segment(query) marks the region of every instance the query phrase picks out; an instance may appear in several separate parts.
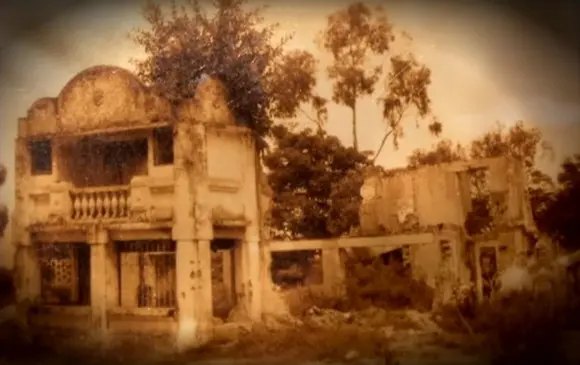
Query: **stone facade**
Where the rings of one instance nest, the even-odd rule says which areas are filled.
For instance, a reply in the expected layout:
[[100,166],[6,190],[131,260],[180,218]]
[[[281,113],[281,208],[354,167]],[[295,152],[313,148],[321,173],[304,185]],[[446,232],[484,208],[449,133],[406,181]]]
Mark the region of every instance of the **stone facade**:
[[26,117],[20,119],[16,146],[16,198],[13,240],[17,248],[15,267],[18,304],[28,307],[28,324],[34,327],[59,327],[88,330],[100,339],[124,332],[167,333],[174,334],[178,344],[185,347],[206,341],[213,319],[212,288],[212,251],[221,252],[228,268],[220,272],[233,304],[245,309],[250,319],[260,319],[262,311],[263,208],[267,203],[255,142],[249,130],[236,124],[225,100],[223,85],[212,77],[201,80],[195,97],[175,106],[145,87],[128,71],[112,66],[97,66],[81,72],[66,85],[57,97],[40,99],[31,106]]

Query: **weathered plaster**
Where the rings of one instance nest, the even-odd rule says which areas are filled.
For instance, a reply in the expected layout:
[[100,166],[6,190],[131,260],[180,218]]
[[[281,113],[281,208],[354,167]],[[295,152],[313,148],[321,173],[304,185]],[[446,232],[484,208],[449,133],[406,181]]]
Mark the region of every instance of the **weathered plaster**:
[[[91,306],[68,313],[37,304],[31,305],[41,308],[30,325],[56,326],[56,318],[68,318],[58,325],[79,327],[105,338],[115,333],[159,331],[173,333],[179,348],[187,348],[208,341],[213,323],[210,243],[217,228],[229,231],[237,241],[233,254],[225,264],[230,280],[225,284],[235,289],[249,317],[259,320],[262,310],[262,261],[265,257],[262,248],[263,189],[256,179],[260,166],[252,136],[246,128],[237,125],[227,105],[227,91],[219,80],[205,76],[193,98],[175,107],[146,87],[128,71],[113,66],[96,66],[83,71],[69,81],[56,98],[43,98],[32,104],[25,118],[20,119],[16,151],[17,159],[14,243],[18,246],[16,272],[19,303],[38,303],[40,292],[40,276],[34,247],[40,244],[54,242],[84,242],[90,245],[91,276]],[[114,243],[119,241],[173,239],[176,243],[176,308],[136,308],[133,294],[120,292],[120,286],[133,287],[138,276],[128,273],[121,275]],[[138,140],[146,140],[148,153],[131,162],[121,171],[125,185],[111,185],[113,171],[98,152],[104,142]],[[52,148],[52,172],[42,175],[32,174],[28,143],[39,138],[49,138]],[[172,165],[154,164],[153,128],[170,127],[174,132]],[[123,256],[123,261],[133,258],[132,267],[139,266],[136,254]],[[119,303],[128,303],[129,307],[121,307]]]

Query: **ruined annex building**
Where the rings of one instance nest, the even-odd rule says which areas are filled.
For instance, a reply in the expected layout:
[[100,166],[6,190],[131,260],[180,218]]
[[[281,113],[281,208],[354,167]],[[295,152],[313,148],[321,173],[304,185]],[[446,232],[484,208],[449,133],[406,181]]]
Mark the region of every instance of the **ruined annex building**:
[[[234,308],[251,320],[260,321],[266,313],[276,312],[279,296],[273,295],[270,262],[274,253],[301,250],[320,251],[321,289],[332,292],[345,281],[344,257],[355,249],[367,249],[378,255],[395,255],[411,268],[411,274],[435,289],[444,303],[458,285],[476,285],[480,300],[489,295],[489,278],[511,262],[515,254],[529,249],[528,235],[535,230],[524,183],[525,173],[520,161],[504,158],[431,166],[391,173],[369,173],[362,188],[360,237],[343,237],[334,239],[269,242],[265,223],[270,201],[252,131],[236,122],[225,102],[223,84],[209,77],[200,81],[195,97],[176,106],[153,93],[126,70],[100,65],[83,71],[69,81],[57,97],[37,100],[19,122],[16,152],[16,203],[13,222],[13,241],[17,248],[15,264],[17,299],[29,327],[88,331],[99,339],[125,333],[168,334],[184,347],[206,341],[215,326],[214,317],[226,318]],[[475,204],[481,204],[481,195],[494,212],[491,229],[472,232],[468,227]],[[475,201],[472,192],[474,178],[481,193]]]
[[33,327],[54,327],[89,330],[97,336],[133,331],[145,333],[170,332],[184,343],[196,343],[213,320],[212,285],[212,261],[222,260],[221,272],[213,274],[232,305],[241,303],[250,318],[260,319],[262,309],[261,282],[261,255],[263,199],[258,156],[250,129],[236,125],[226,104],[221,83],[211,78],[201,81],[195,96],[175,107],[146,88],[128,71],[116,67],[98,66],[83,71],[69,81],[57,97],[40,99],[31,106],[26,117],[19,120],[16,153],[16,200],[13,241],[17,248],[15,264],[18,303],[28,303],[27,322]]
[[407,243],[399,242],[399,246],[416,279],[423,280],[431,287],[435,288],[440,302],[448,302],[459,288],[474,287],[478,300],[489,299],[494,291],[497,277],[502,271],[511,266],[516,256],[520,254],[528,255],[532,249],[537,231],[533,217],[525,183],[526,176],[522,162],[513,158],[501,157],[464,162],[455,162],[393,172],[369,174],[361,190],[363,201],[361,209],[361,234],[373,236],[388,234],[392,237],[406,237]]
[[459,162],[392,171],[373,170],[367,173],[361,191],[361,197],[359,237],[345,237],[323,240],[305,240],[289,242],[270,242],[269,252],[321,250],[322,282],[319,289],[334,293],[349,274],[345,268],[348,257],[381,256],[384,263],[397,262],[406,266],[414,279],[425,283],[435,291],[434,306],[444,304],[456,299],[464,290],[475,294],[478,301],[492,299],[500,273],[511,265],[518,254],[528,255],[533,246],[537,232],[525,186],[526,176],[521,162],[512,158],[501,157],[463,162]]

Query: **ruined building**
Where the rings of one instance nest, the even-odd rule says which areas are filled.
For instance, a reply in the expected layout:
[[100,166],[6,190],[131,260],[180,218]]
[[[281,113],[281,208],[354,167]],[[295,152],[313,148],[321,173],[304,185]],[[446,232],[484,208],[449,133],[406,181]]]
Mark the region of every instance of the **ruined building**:
[[[200,81],[195,97],[174,106],[142,85],[129,71],[101,65],[85,70],[69,81],[56,98],[41,98],[31,106],[26,117],[19,120],[16,148],[16,201],[12,231],[17,253],[15,263],[17,299],[29,327],[88,331],[98,339],[108,339],[119,333],[168,334],[184,347],[208,340],[216,316],[226,317],[235,308],[250,320],[261,320],[264,313],[276,311],[276,296],[271,296],[270,260],[273,253],[300,250],[319,250],[323,289],[339,288],[345,278],[343,255],[348,249],[363,248],[382,255],[394,253],[410,267],[413,275],[437,290],[440,303],[450,299],[456,287],[475,283],[480,299],[489,296],[493,275],[511,263],[515,253],[528,250],[528,237],[535,229],[525,188],[523,164],[509,157],[424,167],[413,170],[368,175],[361,190],[362,199],[360,237],[282,242],[269,242],[265,222],[270,201],[251,130],[236,123],[225,101],[223,85],[212,77]],[[483,205],[489,214],[486,220],[474,213]]]
[[388,175],[377,173],[368,177],[361,190],[363,201],[361,209],[361,231],[362,235],[409,234],[428,232],[433,237],[428,241],[402,247],[407,261],[411,264],[414,276],[425,281],[441,295],[443,301],[448,300],[454,289],[463,286],[475,285],[479,300],[490,296],[494,279],[499,272],[511,265],[516,254],[530,251],[531,238],[536,231],[525,183],[526,176],[521,161],[506,157],[501,157],[465,162],[457,162],[395,172]]
[[511,265],[517,253],[527,253],[531,248],[536,230],[525,186],[525,175],[521,161],[506,157],[500,157],[466,162],[460,162],[387,172],[381,171],[372,171],[366,176],[361,192],[360,224],[358,237],[344,237],[326,240],[309,240],[289,242],[272,242],[269,248],[270,252],[284,252],[301,250],[322,250],[321,258],[323,282],[320,289],[332,291],[345,280],[345,256],[362,250],[368,254],[383,257],[384,261],[396,260],[408,267],[412,276],[435,290],[435,306],[455,299],[463,289],[474,290],[479,300],[491,297],[500,272]]
[[16,199],[13,242],[17,247],[15,267],[18,302],[26,307],[27,323],[32,327],[53,327],[88,330],[98,338],[125,332],[171,333],[183,344],[197,343],[211,325],[214,307],[212,300],[212,262],[223,261],[219,272],[213,274],[226,298],[246,311],[249,318],[260,318],[262,309],[261,281],[263,197],[258,157],[253,138],[248,128],[237,125],[226,105],[222,84],[210,77],[201,81],[195,97],[176,106],[156,95],[127,71],[116,67],[98,66],[81,72],[68,82],[56,98],[41,98],[31,106],[26,117],[19,120],[16,153]]

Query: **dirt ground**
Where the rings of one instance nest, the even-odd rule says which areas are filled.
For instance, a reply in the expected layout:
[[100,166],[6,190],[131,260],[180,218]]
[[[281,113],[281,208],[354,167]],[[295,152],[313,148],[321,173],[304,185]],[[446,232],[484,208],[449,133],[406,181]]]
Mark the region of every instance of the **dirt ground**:
[[[4,355],[5,346],[0,345],[0,364],[21,364],[48,363],[56,365],[81,362],[85,364],[138,362],[142,364],[238,364],[281,364],[369,364],[378,365],[397,364],[402,365],[425,364],[488,364],[464,336],[456,336],[443,332],[430,320],[428,315],[412,311],[387,311],[372,307],[365,311],[348,313],[312,308],[304,318],[285,317],[267,318],[263,325],[225,323],[216,327],[213,341],[203,348],[190,353],[179,355],[164,354],[150,344],[136,342],[105,353],[98,351],[68,351],[34,343],[12,345]],[[4,337],[0,336],[0,343],[7,339],[14,340],[18,328],[4,323]],[[146,354],[152,348],[156,354]]]

